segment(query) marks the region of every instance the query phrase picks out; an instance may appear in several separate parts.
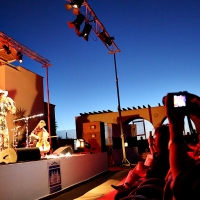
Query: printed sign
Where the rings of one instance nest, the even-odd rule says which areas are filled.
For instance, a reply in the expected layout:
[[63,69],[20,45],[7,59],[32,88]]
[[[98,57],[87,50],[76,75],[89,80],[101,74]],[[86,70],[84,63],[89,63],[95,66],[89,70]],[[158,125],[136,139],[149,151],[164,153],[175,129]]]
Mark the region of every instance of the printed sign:
[[51,194],[58,191],[62,189],[61,181],[60,162],[56,162],[54,161],[48,164],[50,165],[48,165],[49,171],[49,182],[50,194]]

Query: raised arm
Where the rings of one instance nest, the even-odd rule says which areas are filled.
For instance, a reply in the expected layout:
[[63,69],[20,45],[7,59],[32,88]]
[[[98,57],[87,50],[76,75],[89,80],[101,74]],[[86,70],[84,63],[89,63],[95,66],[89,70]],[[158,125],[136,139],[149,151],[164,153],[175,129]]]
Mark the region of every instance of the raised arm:
[[187,152],[186,143],[185,145],[183,136],[184,124],[184,117],[189,114],[198,117],[200,117],[200,98],[197,96],[192,94],[186,93],[187,103],[187,108],[185,109],[175,108],[174,109],[172,96],[169,92],[164,99],[164,102],[166,110],[166,114],[169,120],[170,136],[169,148],[170,152],[170,165],[173,178],[175,178],[179,173],[187,168],[193,167],[192,166],[193,162],[191,158],[189,156]]

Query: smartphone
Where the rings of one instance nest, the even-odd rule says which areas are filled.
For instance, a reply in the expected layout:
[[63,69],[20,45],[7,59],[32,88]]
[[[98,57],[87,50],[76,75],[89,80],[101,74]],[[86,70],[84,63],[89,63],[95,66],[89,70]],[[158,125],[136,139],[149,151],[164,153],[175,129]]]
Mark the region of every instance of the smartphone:
[[[172,108],[176,109],[180,109],[184,111],[187,111],[188,104],[189,100],[188,97],[187,93],[188,95],[187,91],[183,91],[185,92],[169,93],[168,92],[169,97],[168,95],[169,101],[169,106]],[[165,97],[163,97],[162,101],[165,106]]]
[[177,94],[173,94],[173,104],[174,108],[183,108],[187,106],[187,98],[186,94],[182,93],[183,94],[178,93]]

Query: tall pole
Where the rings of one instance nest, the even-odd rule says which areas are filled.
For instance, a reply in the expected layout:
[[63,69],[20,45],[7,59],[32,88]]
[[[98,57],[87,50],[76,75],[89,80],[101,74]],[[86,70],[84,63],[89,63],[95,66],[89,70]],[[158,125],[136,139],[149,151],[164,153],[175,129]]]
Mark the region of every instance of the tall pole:
[[[49,89],[48,74],[48,67],[50,66],[44,66],[46,69],[46,85],[47,99],[47,113],[48,127],[48,132],[50,136],[51,136],[51,132],[50,117],[50,104]],[[50,146],[50,147],[52,147],[51,137],[50,138],[49,136]],[[50,149],[50,154],[52,154],[52,148],[51,148]]]
[[[117,73],[116,60],[115,54],[116,52],[120,52],[120,50],[117,46],[113,40],[114,40],[114,37],[110,37],[109,33],[106,30],[104,26],[97,17],[93,10],[92,9],[89,5],[86,0],[84,0],[84,1],[82,5],[86,7],[85,21],[88,23],[91,22],[95,23],[95,27],[94,29],[91,25],[91,28],[99,39],[100,39],[109,51],[110,54],[114,54],[114,64],[115,68],[116,84],[117,90],[118,104],[118,108],[120,124],[121,135],[122,143],[123,158],[122,162],[122,166],[127,165],[131,166],[130,162],[126,159],[125,145],[124,140],[124,136],[122,123],[121,112],[120,101],[119,90]],[[71,0],[67,0],[71,3],[74,2]],[[94,20],[91,21],[91,15],[94,19]],[[79,11],[80,13],[80,10]]]
[[121,164],[122,168],[124,166],[131,166],[131,163],[127,160],[126,156],[125,145],[124,137],[123,128],[122,119],[121,112],[120,97],[119,91],[118,76],[117,72],[116,57],[115,52],[114,54],[114,66],[115,70],[116,84],[117,91],[118,105],[119,120],[120,122],[120,129],[121,135],[122,145],[123,159]]

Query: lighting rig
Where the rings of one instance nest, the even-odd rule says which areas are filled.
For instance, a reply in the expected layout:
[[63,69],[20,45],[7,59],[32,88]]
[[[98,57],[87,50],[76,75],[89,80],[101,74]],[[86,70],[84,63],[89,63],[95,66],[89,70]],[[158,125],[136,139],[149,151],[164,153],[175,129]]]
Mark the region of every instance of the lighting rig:
[[[122,145],[123,159],[121,164],[122,168],[124,166],[130,166],[131,168],[131,163],[126,159],[125,143],[123,129],[121,113],[120,99],[119,90],[118,79],[116,61],[116,53],[120,52],[120,50],[117,46],[114,41],[114,37],[111,37],[92,9],[89,5],[86,0],[67,0],[68,4],[65,4],[65,8],[69,11],[72,10],[72,13],[76,15],[76,19],[72,22],[67,22],[68,26],[71,28],[75,28],[75,32],[79,37],[83,37],[86,41],[88,41],[88,37],[92,29],[96,35],[103,43],[109,51],[109,54],[113,54],[114,56],[114,65],[116,81],[117,94],[118,102],[118,110],[119,116],[120,126]],[[80,32],[81,25],[85,20],[85,25],[82,31]],[[81,7],[85,8],[84,10],[84,14],[80,12],[82,11]]]
[[40,63],[44,66],[51,66],[50,61],[43,57],[39,55],[35,52],[21,44],[4,33],[2,32],[0,32],[0,42],[2,43],[7,43],[7,45],[5,44],[3,46],[4,50],[6,50],[7,54],[11,54],[10,49],[11,48],[15,49],[18,53],[17,52],[16,60],[22,58],[22,55],[25,55],[29,57],[34,60],[35,60]]
[[[68,26],[71,28],[75,28],[75,30],[76,34],[80,37],[84,37],[85,40],[88,41],[88,37],[90,33],[91,29],[96,35],[103,43],[109,51],[110,54],[120,52],[120,50],[114,42],[114,37],[111,37],[92,9],[89,5],[86,0],[67,0],[68,2],[69,3],[65,4],[65,8],[69,11],[69,10],[73,10],[72,12],[77,16],[73,22],[67,22]],[[85,25],[82,31],[80,31],[80,28],[84,21],[85,21]],[[84,13],[81,13],[82,8],[84,8]]]

